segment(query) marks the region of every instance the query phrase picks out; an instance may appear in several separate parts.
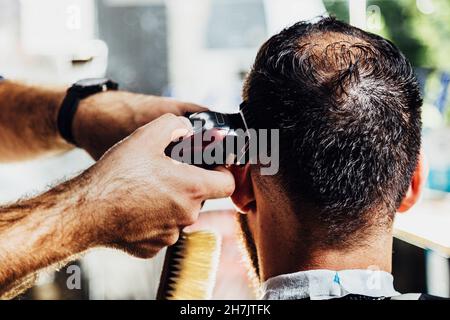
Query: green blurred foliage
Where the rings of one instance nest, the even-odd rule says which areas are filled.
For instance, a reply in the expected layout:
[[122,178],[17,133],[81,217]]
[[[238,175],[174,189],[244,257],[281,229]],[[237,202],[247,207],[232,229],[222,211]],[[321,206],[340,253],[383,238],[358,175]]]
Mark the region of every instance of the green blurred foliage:
[[[431,0],[434,6],[434,11],[430,14],[423,14],[417,7],[416,0],[367,0],[367,7],[374,5],[379,6],[382,17],[383,27],[381,30],[368,30],[386,37],[395,43],[405,54],[415,66],[435,68],[450,70],[450,60],[448,57],[450,54],[450,1],[446,0]],[[324,3],[329,13],[344,21],[349,22],[348,3],[346,0],[324,0]]]
[[[367,7],[375,6],[379,7],[380,23],[378,28],[369,27],[368,31],[376,33],[393,41],[408,58],[415,67],[428,70],[429,74],[426,84],[424,97],[427,104],[434,104],[441,89],[439,78],[442,72],[450,72],[450,0],[430,0],[434,8],[431,13],[427,14],[420,11],[418,7],[418,0],[367,0]],[[323,0],[329,13],[341,20],[349,22],[348,0]],[[446,122],[450,124],[450,98],[447,102]]]
[[347,0],[323,0],[323,2],[327,10],[330,15],[334,16],[340,20],[349,23],[349,13],[348,9]]

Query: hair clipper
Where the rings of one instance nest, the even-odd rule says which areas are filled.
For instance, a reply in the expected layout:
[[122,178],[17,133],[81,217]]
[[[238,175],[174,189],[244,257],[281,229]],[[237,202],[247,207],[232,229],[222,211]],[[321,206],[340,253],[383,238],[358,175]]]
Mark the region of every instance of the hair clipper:
[[[198,166],[204,168],[210,169],[220,165],[241,164],[246,161],[248,149],[249,137],[247,134],[249,127],[248,117],[245,116],[245,109],[241,103],[241,110],[237,113],[228,114],[209,111],[187,114],[186,116],[190,121],[193,127],[193,134],[190,136],[171,143],[165,150],[166,155],[178,161]],[[239,144],[237,139],[245,139],[244,143]],[[214,159],[207,159],[207,154]]]

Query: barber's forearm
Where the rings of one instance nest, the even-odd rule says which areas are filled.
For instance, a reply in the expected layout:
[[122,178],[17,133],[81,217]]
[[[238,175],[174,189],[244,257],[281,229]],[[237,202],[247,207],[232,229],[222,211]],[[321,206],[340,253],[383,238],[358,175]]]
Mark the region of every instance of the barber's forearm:
[[44,194],[33,199],[23,201],[8,207],[0,207],[0,296],[12,286],[18,280],[43,268],[67,259],[72,256],[85,250],[93,244],[92,236],[96,233],[86,227],[93,224],[87,222],[93,217],[87,208],[84,176],[82,176],[71,181],[67,182]]
[[57,117],[60,106],[65,94],[64,89],[46,89],[22,84],[10,81],[1,81],[0,87],[0,161],[13,161],[26,159],[47,153],[54,153],[69,149],[72,147],[62,139],[59,134],[57,128]]

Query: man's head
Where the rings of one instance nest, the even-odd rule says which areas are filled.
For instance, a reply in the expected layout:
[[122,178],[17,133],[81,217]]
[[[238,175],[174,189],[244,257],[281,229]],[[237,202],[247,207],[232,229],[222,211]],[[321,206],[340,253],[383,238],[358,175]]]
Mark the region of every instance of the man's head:
[[[413,203],[417,197],[418,186],[411,183],[418,164],[421,141],[421,127],[420,112],[422,101],[412,67],[400,51],[390,41],[330,18],[325,18],[316,23],[300,22],[272,37],[261,47],[244,87],[244,99],[255,116],[258,128],[274,128],[280,130],[280,172],[275,176],[260,176],[255,166],[248,165],[242,169],[234,169],[238,187],[232,199],[241,210],[250,215],[239,217],[249,238],[254,238],[254,258],[261,260],[260,246],[277,250],[282,244],[272,240],[264,244],[267,233],[279,233],[279,238],[289,235],[292,243],[298,243],[297,248],[312,250],[346,250],[367,245],[382,232],[390,232],[394,216],[404,200],[409,187],[414,186]],[[292,252],[292,256],[303,255],[306,260],[309,252]]]

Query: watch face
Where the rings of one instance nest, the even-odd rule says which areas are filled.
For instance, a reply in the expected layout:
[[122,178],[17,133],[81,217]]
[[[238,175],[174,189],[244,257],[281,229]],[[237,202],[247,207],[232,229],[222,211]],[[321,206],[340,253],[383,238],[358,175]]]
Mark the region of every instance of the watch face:
[[84,79],[77,82],[76,83],[77,86],[86,87],[96,86],[100,86],[106,84],[107,81],[108,83],[108,79],[106,78],[90,78],[88,79]]

